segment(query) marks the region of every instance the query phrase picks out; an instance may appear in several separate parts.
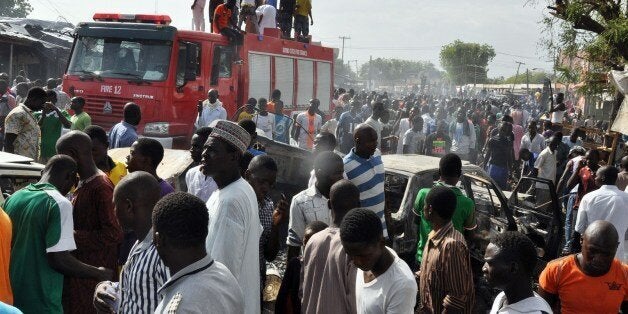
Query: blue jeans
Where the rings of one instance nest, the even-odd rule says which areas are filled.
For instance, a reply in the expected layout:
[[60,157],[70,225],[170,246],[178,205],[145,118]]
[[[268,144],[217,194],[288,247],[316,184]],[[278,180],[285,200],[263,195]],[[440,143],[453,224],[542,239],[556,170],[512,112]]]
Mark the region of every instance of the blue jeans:
[[489,176],[493,179],[502,190],[508,190],[511,188],[509,188],[507,183],[508,175],[508,169],[504,167],[497,166],[489,163],[488,168],[488,172]]
[[574,219],[573,214],[574,213],[573,208],[575,201],[577,193],[570,193],[568,197],[566,209],[565,228],[564,227],[565,233],[565,244],[564,249],[569,249],[571,245]]

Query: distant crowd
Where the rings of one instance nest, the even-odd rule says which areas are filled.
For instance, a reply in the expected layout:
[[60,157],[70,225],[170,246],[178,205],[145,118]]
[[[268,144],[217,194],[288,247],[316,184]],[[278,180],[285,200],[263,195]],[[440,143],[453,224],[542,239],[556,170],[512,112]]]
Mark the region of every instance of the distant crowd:
[[[597,148],[584,149],[589,139],[586,128],[575,127],[569,136],[562,136],[567,109],[559,93],[543,127],[520,103],[410,95],[397,100],[385,93],[336,90],[330,117],[321,110],[320,100],[312,99],[304,112],[287,112],[278,89],[269,98],[249,99],[233,117],[228,117],[216,90],[208,90],[207,99],[200,103],[189,151],[192,163],[186,171],[183,185],[160,178],[157,170],[166,153],[159,140],[137,136],[142,115],[138,104],[125,104],[122,120],[108,131],[81,118],[89,99],[73,98],[63,105],[56,80],[49,80],[46,88],[33,87],[9,109],[4,120],[4,150],[46,163],[40,180],[7,196],[0,214],[0,313],[262,313],[267,264],[285,250],[287,264],[274,307],[275,313],[476,313],[476,292],[470,254],[477,229],[475,202],[461,191],[459,184],[466,161],[480,165],[501,189],[510,190],[517,176],[533,176],[551,183],[565,204],[565,256],[548,263],[537,277],[537,259],[541,253],[531,239],[519,231],[495,232],[484,251],[483,276],[489,286],[501,291],[493,299],[491,313],[614,313],[628,310],[628,272],[625,236],[628,229],[628,193],[623,191],[628,181],[628,156],[620,159],[621,170],[603,161]],[[426,187],[412,193],[417,236],[415,265],[409,265],[389,246],[394,233],[387,210],[386,175],[382,154],[417,154],[438,157],[438,177]],[[270,141],[293,145],[312,152],[313,165],[304,189],[292,197],[273,194],[281,170],[264,143]],[[546,185],[531,185],[529,192],[540,209],[554,197]],[[125,162],[108,157],[108,148],[129,147]],[[68,103],[74,114],[64,114]],[[287,236],[280,231],[287,224]]]

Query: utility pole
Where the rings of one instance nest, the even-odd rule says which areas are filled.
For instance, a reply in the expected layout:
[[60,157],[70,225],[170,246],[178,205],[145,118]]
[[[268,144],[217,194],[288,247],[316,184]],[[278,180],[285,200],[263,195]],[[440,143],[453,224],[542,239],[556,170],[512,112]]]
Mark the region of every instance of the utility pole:
[[526,92],[529,96],[529,70],[530,69],[526,68]]
[[372,63],[373,59],[371,54],[369,62],[369,72],[368,85],[368,89],[373,89],[372,82]]
[[342,40],[342,45],[341,60],[344,65],[344,58],[345,44],[345,40],[350,40],[351,38],[347,36],[341,36],[338,38]]
[[525,63],[517,61],[515,61],[518,65],[515,78],[511,89],[511,92],[515,91],[514,90],[515,85],[517,81],[520,68],[521,65],[525,65]]

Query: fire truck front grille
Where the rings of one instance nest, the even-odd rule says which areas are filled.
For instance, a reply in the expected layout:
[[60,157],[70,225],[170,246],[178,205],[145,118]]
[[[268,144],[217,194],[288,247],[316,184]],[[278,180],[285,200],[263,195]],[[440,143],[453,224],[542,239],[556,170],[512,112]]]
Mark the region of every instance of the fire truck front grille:
[[90,116],[92,120],[92,124],[99,125],[107,130],[117,123],[121,121],[123,114],[123,107],[131,99],[127,99],[115,97],[95,97],[93,96],[86,99],[85,110]]

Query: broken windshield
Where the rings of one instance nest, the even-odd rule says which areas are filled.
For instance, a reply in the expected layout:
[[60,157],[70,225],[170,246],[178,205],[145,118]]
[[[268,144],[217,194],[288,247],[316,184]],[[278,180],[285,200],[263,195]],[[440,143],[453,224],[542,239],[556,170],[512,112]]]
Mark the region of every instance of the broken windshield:
[[112,38],[78,37],[70,62],[68,73],[78,75],[89,73],[105,78],[120,78],[150,81],[162,81],[167,78],[170,60],[172,42],[163,40],[130,39]]

